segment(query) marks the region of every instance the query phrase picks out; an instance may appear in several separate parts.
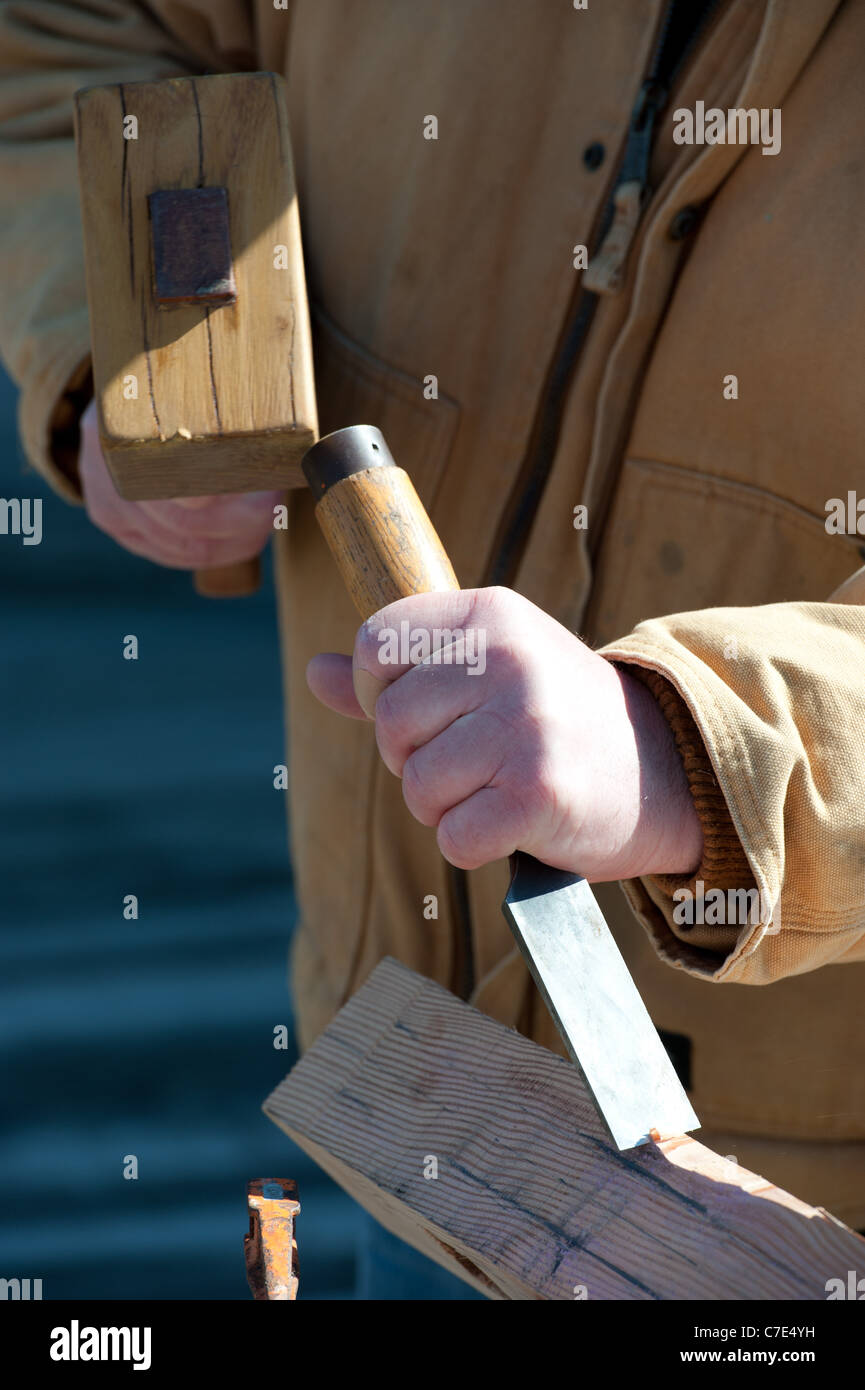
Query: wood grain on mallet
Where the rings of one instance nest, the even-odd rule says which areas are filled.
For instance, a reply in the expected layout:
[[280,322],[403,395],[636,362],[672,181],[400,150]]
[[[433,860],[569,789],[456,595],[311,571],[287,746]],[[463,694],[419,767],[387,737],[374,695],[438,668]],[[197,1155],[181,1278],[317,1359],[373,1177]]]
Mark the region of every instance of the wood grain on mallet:
[[[103,446],[119,491],[128,498],[171,497],[305,485],[298,462],[317,434],[311,347],[297,205],[281,79],[270,73],[246,73],[89,88],[76,95],[76,121],[95,383]],[[159,190],[204,188],[226,189],[236,302],[220,305],[185,303],[167,309],[154,294],[149,195]],[[124,139],[124,117],[137,118],[137,139]]]
[[383,961],[263,1105],[266,1113],[387,1228],[494,1299],[661,1300],[826,1299],[826,1281],[865,1267],[865,1242],[842,1223],[682,1135],[621,1153],[610,1143],[576,1067],[456,999],[445,990],[390,959]]

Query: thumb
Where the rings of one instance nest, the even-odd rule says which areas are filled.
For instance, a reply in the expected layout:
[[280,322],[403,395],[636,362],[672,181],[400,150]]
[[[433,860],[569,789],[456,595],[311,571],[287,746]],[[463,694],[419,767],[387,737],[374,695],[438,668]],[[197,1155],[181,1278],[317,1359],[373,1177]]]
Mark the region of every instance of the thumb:
[[355,694],[352,677],[352,661],[349,656],[335,653],[322,653],[311,659],[306,668],[307,685],[314,696],[327,707],[344,716],[364,720],[367,716]]

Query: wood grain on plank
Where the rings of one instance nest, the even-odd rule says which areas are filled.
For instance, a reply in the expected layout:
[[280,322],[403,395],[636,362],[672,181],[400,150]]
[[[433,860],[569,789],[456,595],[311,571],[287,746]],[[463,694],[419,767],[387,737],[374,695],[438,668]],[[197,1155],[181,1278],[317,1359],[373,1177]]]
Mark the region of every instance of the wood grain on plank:
[[[281,77],[268,73],[243,73],[88,88],[76,95],[76,123],[95,385],[103,445],[118,489],[128,498],[154,498],[305,485],[298,461],[317,435],[312,356],[296,194]],[[149,195],[157,190],[211,187],[226,189],[236,296],[234,303],[159,305],[154,292]],[[124,139],[124,119],[135,116],[138,138]],[[128,378],[137,379],[137,398],[129,393]],[[279,246],[287,248],[282,270]]]
[[[653,1300],[826,1299],[826,1281],[865,1267],[865,1241],[827,1213],[798,1199],[684,1136],[620,1154],[609,1141],[575,1067],[459,1001],[440,987],[387,958],[264,1103],[268,1115],[386,1227],[494,1299]],[[439,1176],[425,1179],[425,1163],[435,1157]]]

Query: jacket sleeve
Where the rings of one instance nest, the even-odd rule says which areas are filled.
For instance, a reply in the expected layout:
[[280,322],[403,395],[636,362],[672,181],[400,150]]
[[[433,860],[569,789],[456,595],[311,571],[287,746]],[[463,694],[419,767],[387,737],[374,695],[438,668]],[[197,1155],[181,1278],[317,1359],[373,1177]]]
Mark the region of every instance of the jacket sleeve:
[[829,601],[708,610],[642,622],[627,636],[600,649],[604,657],[625,665],[653,691],[677,739],[704,831],[703,862],[690,877],[643,877],[622,886],[660,956],[674,966],[715,981],[761,985],[830,964],[865,960],[865,606],[865,570]]
[[109,82],[151,80],[197,72],[255,66],[245,5],[239,0],[213,0],[217,19],[210,23],[207,6],[170,0],[151,5],[129,0],[30,0],[0,0],[0,252],[5,290],[0,298],[0,355],[19,388],[19,428],[26,457],[67,499],[79,499],[76,471],[79,414],[89,396],[89,335],[73,127],[73,94],[78,88]]

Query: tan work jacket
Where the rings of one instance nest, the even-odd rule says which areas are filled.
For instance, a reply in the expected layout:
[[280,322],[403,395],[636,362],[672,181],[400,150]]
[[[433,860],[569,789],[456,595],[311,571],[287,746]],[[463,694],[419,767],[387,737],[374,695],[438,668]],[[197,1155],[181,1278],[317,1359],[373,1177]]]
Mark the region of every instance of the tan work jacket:
[[[96,6],[0,4],[0,246],[6,274],[0,319],[4,355],[21,387],[21,431],[29,457],[67,496],[75,496],[75,426],[89,346],[70,111],[73,90],[96,83],[252,67],[286,75],[314,326],[321,428],[376,423],[426,501],[463,584],[508,583],[610,655],[661,675],[654,688],[679,736],[706,833],[705,885],[758,886],[768,909],[745,926],[677,924],[670,881],[603,886],[598,893],[652,1015],[684,1056],[707,1142],[856,1225],[865,1226],[865,619],[855,584],[845,604],[827,600],[862,564],[863,537],[826,531],[826,506],[863,479],[865,288],[860,247],[865,208],[862,72],[865,0],[721,0],[680,69],[655,127],[642,193],[615,189],[639,142],[628,126],[663,23],[663,0],[591,0],[587,9],[533,0],[288,0],[104,0]],[[499,911],[507,870],[499,864],[467,876],[450,870],[378,758],[370,726],[334,717],[306,693],[304,665],[320,649],[350,651],[357,620],[314,522],[310,497],[297,492],[278,544],[278,580],[289,713],[293,848],[303,919],[293,950],[301,1038],[307,1043],[387,952],[553,1048],[559,1044]],[[782,111],[782,150],[769,156],[754,144],[676,144],[674,111],[707,107]],[[424,915],[428,894],[438,898],[438,919]]]

